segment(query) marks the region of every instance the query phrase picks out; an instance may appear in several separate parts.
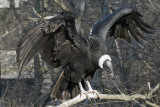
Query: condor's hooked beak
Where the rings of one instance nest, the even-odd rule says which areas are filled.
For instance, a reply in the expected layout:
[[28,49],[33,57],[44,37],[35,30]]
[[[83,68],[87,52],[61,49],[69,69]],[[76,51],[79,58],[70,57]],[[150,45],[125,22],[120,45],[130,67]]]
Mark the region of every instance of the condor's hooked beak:
[[109,72],[111,77],[114,78],[114,74],[112,65],[111,58],[109,55],[104,55],[100,57],[99,62],[98,64],[100,65],[98,66],[104,70]]
[[103,64],[103,68],[104,70],[109,72],[112,78],[113,77],[114,77],[113,67],[112,66],[112,62],[110,60],[106,59]]
[[112,65],[111,58],[110,56],[106,54],[106,55],[101,56],[99,59],[98,63],[99,67],[103,69],[104,71],[108,71],[110,75],[111,78],[109,79],[113,79],[112,80],[115,86],[120,93],[122,93],[118,86],[116,82],[116,77],[115,77]]

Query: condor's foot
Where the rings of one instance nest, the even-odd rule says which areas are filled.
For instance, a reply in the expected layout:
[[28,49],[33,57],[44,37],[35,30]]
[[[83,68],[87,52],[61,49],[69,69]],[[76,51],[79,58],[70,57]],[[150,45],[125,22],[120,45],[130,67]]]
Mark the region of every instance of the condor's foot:
[[85,94],[87,98],[87,99],[91,99],[90,98],[89,94],[96,94],[99,99],[99,92],[97,90],[93,90],[89,82],[90,81],[85,81],[87,85],[89,90],[87,91],[86,92],[82,86],[81,82],[79,82],[80,91],[81,91],[80,95],[82,96],[82,94]]
[[89,90],[87,91],[90,93],[96,94],[99,99],[100,97],[99,98],[100,93],[96,90],[93,90],[89,82],[90,81],[85,80],[87,81],[85,81],[87,85]]
[[87,90],[86,92],[82,86],[81,82],[79,82],[80,94],[81,97],[84,93],[86,95],[87,99],[91,99],[90,98],[88,94],[88,92]]

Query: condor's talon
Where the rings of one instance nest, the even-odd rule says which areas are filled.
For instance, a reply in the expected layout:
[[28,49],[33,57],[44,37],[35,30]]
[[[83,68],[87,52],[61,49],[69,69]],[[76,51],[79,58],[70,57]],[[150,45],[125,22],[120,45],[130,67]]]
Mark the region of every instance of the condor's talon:
[[82,91],[80,94],[80,98],[83,94],[85,94],[87,99],[90,99],[90,96],[87,94],[90,92],[86,91]]
[[80,98],[84,93],[86,95],[87,99],[91,99],[90,98],[88,94],[88,91],[85,91],[83,87],[82,86],[81,82],[79,82],[80,94]]
[[96,94],[98,98],[100,98],[100,94],[97,90],[93,90],[93,94]]
[[100,97],[99,96],[99,92],[97,90],[93,90],[89,82],[90,81],[85,80],[87,81],[85,81],[89,89],[88,92],[91,93],[96,94],[99,99]]

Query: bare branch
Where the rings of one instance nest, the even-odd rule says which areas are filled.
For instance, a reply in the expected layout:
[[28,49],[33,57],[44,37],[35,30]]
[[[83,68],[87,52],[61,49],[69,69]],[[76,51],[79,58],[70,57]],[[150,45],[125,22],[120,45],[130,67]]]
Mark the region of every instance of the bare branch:
[[[145,95],[137,94],[131,95],[131,96],[123,94],[119,95],[109,94],[100,94],[99,97],[99,99],[103,99],[114,100],[119,100],[130,101],[138,99],[143,99],[144,101],[147,97]],[[78,103],[81,102],[87,98],[85,94],[84,94],[81,96],[79,95],[73,99],[69,100],[70,101],[65,102],[58,106],[56,107],[67,107]],[[98,99],[98,96],[95,94],[90,93],[87,95],[91,98]],[[53,107],[51,106],[46,106],[49,107]]]
[[12,33],[18,29],[16,28],[13,29],[9,31],[7,29],[6,32],[3,34],[2,34],[0,38],[2,38]]
[[151,0],[149,0],[149,4],[145,3],[145,5],[152,9],[157,11],[160,12],[159,8],[160,10],[160,8],[159,4],[158,6],[157,3],[153,2],[153,4]]
[[47,17],[39,18],[33,18],[29,17],[28,19],[30,20],[37,21],[47,20],[53,18],[55,16],[45,16]]
[[[76,29],[79,34],[80,31],[82,31],[81,25],[82,21],[81,19],[82,19],[84,13],[85,7],[85,2],[87,1],[83,0],[79,0],[77,1],[76,10],[75,8],[76,13],[80,14],[79,15],[76,19],[75,21],[76,23]],[[81,32],[81,33],[82,33],[83,32]]]
[[39,14],[38,13],[33,7],[34,6],[30,6],[34,12],[36,16],[37,15],[40,19],[41,18],[43,17]]
[[44,7],[47,8],[48,7],[47,0],[44,0]]
[[[85,94],[82,94],[82,96],[79,95],[73,99],[69,100],[70,101],[65,102],[58,106],[56,107],[67,107],[78,103],[81,102],[87,98],[88,95],[90,98],[99,99],[97,98],[102,99],[117,100],[131,101],[137,99],[141,99],[145,100],[146,98],[146,96],[145,95],[137,94],[131,95],[131,96],[123,94],[119,95],[109,94],[100,94],[99,97],[95,94],[90,93],[86,96]],[[52,106],[46,106],[49,107],[54,107]]]
[[160,88],[160,83],[158,83],[155,87],[155,88],[150,91],[148,95],[150,98],[152,94]]
[[74,8],[73,4],[71,0],[52,0],[55,2],[60,6],[61,6],[62,9],[66,11],[74,12]]
[[152,103],[148,101],[145,101],[145,103],[153,107],[160,107],[160,106]]
[[[63,103],[56,107],[68,107],[75,104],[79,103],[88,98],[87,96],[91,97],[89,98],[100,99],[115,100],[131,101],[136,101],[138,99],[144,100],[145,103],[153,107],[159,107],[159,105],[157,105],[146,100],[149,99],[150,99],[153,93],[160,88],[160,83],[158,83],[155,87],[155,88],[150,91],[148,95],[137,94],[131,95],[119,94],[121,95],[113,94],[99,94],[99,96],[96,95],[98,94],[90,93],[86,94],[88,95],[84,94],[80,95],[80,94],[74,98]],[[53,106],[45,106],[48,107],[55,107]]]
[[160,46],[157,44],[155,40],[152,40],[152,41],[156,46],[160,51]]

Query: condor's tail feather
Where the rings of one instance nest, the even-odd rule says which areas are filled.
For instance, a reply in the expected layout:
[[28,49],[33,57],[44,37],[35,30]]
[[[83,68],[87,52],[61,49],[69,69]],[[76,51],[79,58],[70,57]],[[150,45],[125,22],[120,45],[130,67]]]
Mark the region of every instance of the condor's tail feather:
[[[57,78],[51,93],[51,98],[57,98],[57,95],[59,95],[59,90],[60,91],[59,89],[63,79],[64,74],[64,70],[61,70],[59,75],[58,78]],[[59,97],[60,97],[61,96],[59,96]]]
[[[51,98],[55,99],[58,98],[56,99],[68,100],[73,98],[77,96],[80,92],[80,90],[78,84],[66,81],[66,79],[64,75],[64,70],[61,70],[59,75],[58,78],[57,78],[51,93]],[[61,88],[65,85],[65,82],[69,83],[67,84],[67,88],[65,89]]]

